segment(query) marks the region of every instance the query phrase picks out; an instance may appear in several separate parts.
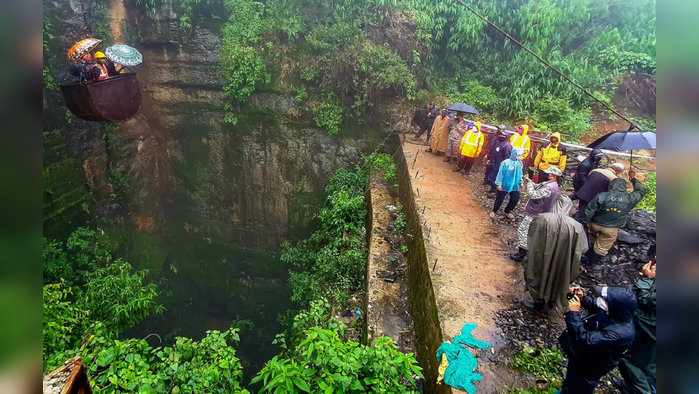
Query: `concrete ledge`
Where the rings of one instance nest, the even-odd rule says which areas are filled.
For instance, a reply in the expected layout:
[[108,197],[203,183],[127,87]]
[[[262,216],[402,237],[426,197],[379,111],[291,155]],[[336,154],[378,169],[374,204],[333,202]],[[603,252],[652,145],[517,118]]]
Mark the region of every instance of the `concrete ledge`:
[[432,284],[422,228],[420,215],[413,194],[413,189],[407,165],[413,158],[405,158],[401,146],[397,159],[397,170],[400,198],[407,221],[405,242],[409,250],[407,254],[407,266],[408,288],[412,310],[412,314],[415,330],[416,356],[421,365],[425,377],[424,392],[428,394],[437,393],[450,393],[450,387],[436,384],[439,364],[436,355],[436,351],[443,341],[436,300]]

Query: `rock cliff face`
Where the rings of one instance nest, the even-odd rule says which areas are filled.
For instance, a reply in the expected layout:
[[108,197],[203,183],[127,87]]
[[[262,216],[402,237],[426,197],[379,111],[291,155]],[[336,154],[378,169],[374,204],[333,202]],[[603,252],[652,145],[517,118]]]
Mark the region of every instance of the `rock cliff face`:
[[[117,125],[116,130],[104,138],[104,125],[82,121],[64,114],[60,94],[48,91],[45,108],[50,118],[45,127],[46,135],[59,140],[60,160],[74,158],[84,170],[89,190],[97,201],[97,216],[118,217],[143,232],[164,235],[184,229],[256,249],[278,251],[280,243],[290,236],[307,234],[313,213],[322,205],[322,190],[329,176],[336,168],[356,164],[362,154],[372,151],[384,134],[375,127],[344,127],[339,136],[329,137],[325,131],[316,128],[312,120],[294,118],[296,103],[293,98],[270,91],[253,95],[235,127],[223,124],[224,96],[218,63],[218,50],[222,17],[212,5],[214,16],[202,18],[189,30],[181,26],[178,16],[164,5],[153,19],[138,13],[134,6],[115,0],[104,3],[94,0],[90,8],[107,7],[108,22],[96,21],[109,27],[113,42],[122,42],[135,46],[143,54],[144,63],[136,68],[143,96],[142,112],[133,120]],[[52,24],[54,58],[49,59],[58,78],[65,69],[63,50],[84,35],[83,22],[78,0],[45,1],[45,16]],[[123,185],[121,208],[114,210],[115,174],[127,180]]]

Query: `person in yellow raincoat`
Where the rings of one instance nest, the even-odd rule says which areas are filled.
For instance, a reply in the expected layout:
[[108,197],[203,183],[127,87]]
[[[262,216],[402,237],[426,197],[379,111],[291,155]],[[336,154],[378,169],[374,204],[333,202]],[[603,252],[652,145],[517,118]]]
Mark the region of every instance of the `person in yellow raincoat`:
[[451,120],[449,116],[449,112],[445,107],[439,116],[436,117],[431,133],[430,148],[425,151],[430,152],[436,151],[437,156],[441,153],[446,152],[449,138],[449,128]]
[[[550,167],[558,167],[563,172],[565,169],[567,157],[566,148],[561,145],[561,136],[559,132],[554,132],[550,137],[550,144],[546,147],[539,150],[534,162],[534,166],[539,172],[547,169]],[[543,178],[537,176],[537,184],[540,178],[542,182],[547,180]]]
[[510,142],[513,148],[519,148],[524,151],[523,160],[527,158],[530,152],[531,148],[531,140],[528,135],[529,125],[523,124],[517,129],[515,134],[511,135]]
[[460,155],[457,162],[457,167],[452,171],[457,172],[463,170],[469,172],[473,165],[476,158],[480,155],[484,141],[484,136],[481,130],[481,122],[475,122],[473,127],[464,135],[459,146]]

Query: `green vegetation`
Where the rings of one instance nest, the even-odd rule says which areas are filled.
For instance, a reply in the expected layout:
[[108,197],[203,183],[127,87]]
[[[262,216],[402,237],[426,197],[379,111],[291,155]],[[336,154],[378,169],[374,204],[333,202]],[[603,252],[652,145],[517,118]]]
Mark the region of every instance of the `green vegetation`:
[[[526,46],[583,86],[593,91],[604,91],[611,77],[628,72],[655,72],[655,0],[649,0],[618,4],[610,0],[594,0],[582,2],[535,0],[525,2],[514,0],[486,0],[470,4],[474,9],[511,34]],[[584,107],[589,100],[583,93],[559,77],[461,6],[450,0],[437,3],[421,0],[409,4],[408,8],[413,11],[418,27],[417,33],[425,47],[422,63],[429,80],[435,81],[452,71],[468,69],[481,84],[492,87],[501,101],[499,111],[501,115],[517,118],[524,118],[535,109],[537,102],[549,93],[558,98],[569,98],[578,109]]]
[[[54,37],[51,33],[51,24],[48,20],[44,19],[43,22],[43,49],[44,59],[47,59],[47,54],[50,50],[51,43],[54,39]],[[51,73],[51,70],[48,65],[44,63],[43,66],[43,75],[44,87],[49,90],[58,90],[58,86],[55,81]]]
[[531,114],[530,122],[534,124],[540,129],[544,131],[563,131],[563,133],[575,139],[579,137],[585,132],[591,129],[591,125],[588,122],[592,113],[589,108],[585,108],[577,110],[573,109],[570,99],[553,97],[549,92],[545,97],[537,101]]
[[[187,338],[177,338],[174,347],[153,348],[145,340],[135,339],[119,340],[120,335],[127,329],[134,326],[150,314],[163,313],[163,307],[157,303],[158,291],[156,285],[142,283],[148,271],[131,272],[131,265],[112,258],[112,252],[115,247],[107,237],[98,235],[93,231],[81,228],[71,235],[65,246],[59,241],[44,241],[44,280],[46,284],[43,289],[43,350],[44,370],[52,370],[78,354],[88,366],[88,374],[96,392],[129,393],[137,391],[141,393],[249,393],[241,388],[242,368],[231,344],[239,340],[236,328],[224,332],[210,331],[199,343]],[[70,277],[77,287],[70,287],[64,277]]]
[[[225,122],[236,123],[235,111],[258,89],[281,89],[286,93],[295,94],[306,114],[312,115],[319,127],[326,128],[330,134],[336,134],[345,119],[351,118],[363,123],[364,116],[372,112],[372,108],[382,97],[399,96],[412,97],[417,83],[414,71],[416,59],[412,50],[402,56],[391,48],[383,37],[375,37],[378,28],[388,22],[381,19],[388,11],[388,5],[370,0],[337,3],[319,1],[309,5],[302,0],[260,2],[252,0],[225,0],[228,21],[222,29],[223,41],[220,50],[220,61],[223,75],[228,82],[224,89],[230,100]],[[292,52],[288,51],[289,47],[297,48]]]
[[[44,371],[52,370],[74,356],[81,356],[88,368],[88,374],[96,392],[189,393],[248,393],[241,385],[243,378],[242,368],[235,349],[242,333],[253,336],[257,333],[251,320],[235,320],[226,332],[210,331],[199,343],[183,337],[167,338],[174,346],[154,347],[143,339],[123,338],[124,333],[150,315],[163,313],[164,309],[158,301],[160,291],[155,283],[146,284],[147,270],[133,272],[129,264],[113,257],[118,245],[101,231],[79,228],[64,241],[44,239],[43,340]],[[342,169],[337,171],[327,187],[328,201],[319,214],[320,227],[310,238],[295,245],[285,244],[283,259],[291,265],[294,296],[301,308],[285,333],[277,335],[275,342],[281,350],[252,381],[264,383],[260,392],[415,393],[415,376],[422,376],[413,354],[402,354],[389,338],[379,338],[369,347],[345,338],[346,326],[333,317],[331,306],[344,303],[349,294],[363,289],[367,249],[364,233],[366,216],[364,193],[367,187],[371,168],[395,176],[395,167],[388,155],[372,154],[354,174]],[[334,299],[332,304],[325,297]]]
[[646,194],[636,207],[636,209],[648,210],[649,211],[656,212],[656,173],[650,173],[644,183]]
[[563,366],[566,360],[565,356],[558,347],[539,349],[530,347],[525,345],[524,350],[514,355],[514,368],[525,373],[533,375],[537,380],[537,386],[526,390],[510,390],[507,394],[553,394],[556,390],[560,389],[563,379]]
[[403,206],[398,204],[397,209],[397,217],[395,220],[395,226],[398,231],[404,231],[407,225],[405,212],[404,214],[403,210]]

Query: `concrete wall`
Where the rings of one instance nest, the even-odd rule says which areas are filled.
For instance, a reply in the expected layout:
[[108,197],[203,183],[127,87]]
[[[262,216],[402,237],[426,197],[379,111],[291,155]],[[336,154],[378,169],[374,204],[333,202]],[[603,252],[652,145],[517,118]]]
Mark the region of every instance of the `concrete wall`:
[[439,364],[436,355],[436,350],[443,341],[436,302],[429,271],[431,263],[427,261],[424,238],[420,218],[413,194],[414,192],[407,166],[412,164],[414,157],[404,158],[402,146],[397,156],[397,172],[399,187],[399,196],[407,221],[405,242],[409,249],[407,256],[407,266],[408,288],[412,310],[412,315],[415,327],[416,343],[416,355],[425,376],[424,392],[428,394],[437,393],[448,393],[450,388],[444,384],[436,385]]

